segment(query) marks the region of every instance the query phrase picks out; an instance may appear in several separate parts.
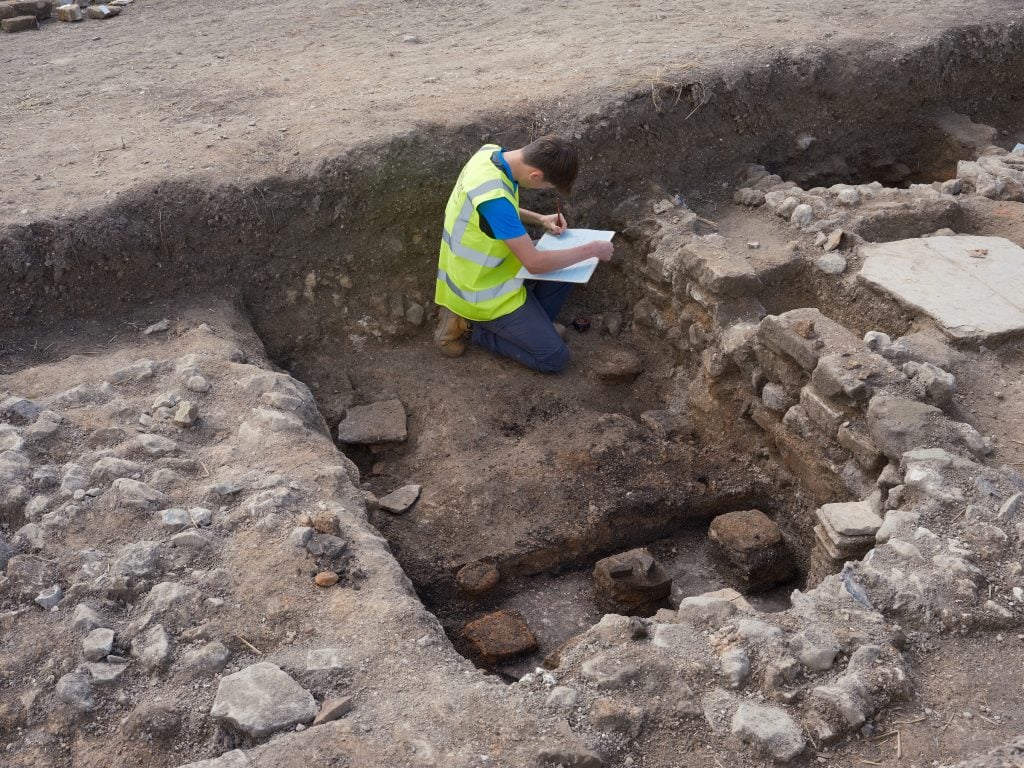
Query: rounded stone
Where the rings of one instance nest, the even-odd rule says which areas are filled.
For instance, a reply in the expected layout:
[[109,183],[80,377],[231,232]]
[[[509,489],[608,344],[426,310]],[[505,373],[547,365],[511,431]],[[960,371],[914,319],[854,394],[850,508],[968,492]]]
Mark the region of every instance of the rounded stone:
[[795,207],[790,217],[790,222],[794,225],[800,227],[810,226],[814,219],[813,210],[810,205],[803,203]]
[[498,570],[493,564],[477,561],[463,566],[457,573],[455,578],[457,587],[466,594],[473,596],[483,595],[494,589],[500,581],[500,574]]
[[319,587],[325,588],[330,587],[338,583],[339,579],[338,574],[332,571],[325,571],[317,574],[314,579],[315,584]]
[[822,272],[826,274],[835,275],[841,274],[845,271],[847,264],[846,258],[838,254],[830,252],[823,255],[816,260],[816,267]]

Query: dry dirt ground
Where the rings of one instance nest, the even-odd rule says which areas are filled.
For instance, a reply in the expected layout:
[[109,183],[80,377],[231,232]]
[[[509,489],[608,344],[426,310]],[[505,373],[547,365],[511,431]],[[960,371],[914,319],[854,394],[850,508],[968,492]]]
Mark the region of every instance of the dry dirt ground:
[[665,3],[654,0],[544,3],[331,0],[313,4],[291,0],[271,4],[213,5],[192,0],[138,0],[114,20],[78,23],[44,22],[40,31],[2,36],[0,43],[0,222],[26,222],[106,203],[133,186],[172,178],[203,177],[213,184],[242,183],[270,175],[299,175],[354,147],[435,123],[459,126],[488,114],[523,113],[542,130],[554,110],[590,112],[631,88],[765,58],[787,51],[894,48],[915,44],[948,27],[969,24],[1010,24],[1021,17],[1019,4],[1010,0],[927,1],[795,0]]
[[[1018,4],[1004,0],[848,2],[785,0],[761,4],[732,1],[679,4],[590,2],[509,5],[495,2],[333,2],[313,6],[288,0],[271,6],[213,7],[193,1],[138,0],[109,22],[45,23],[39,32],[0,36],[0,224],[64,215],[108,202],[136,185],[183,177],[242,184],[270,175],[302,175],[348,150],[435,123],[456,127],[491,114],[523,114],[541,132],[556,111],[592,112],[628,90],[794,50],[905,47],[956,24],[1010,23],[1024,17]],[[353,456],[363,465],[367,488],[380,494],[405,481],[424,482],[424,496],[409,517],[378,520],[416,581],[446,595],[429,577],[460,565],[449,553],[463,551],[467,560],[516,549],[516,536],[534,545],[546,532],[515,514],[540,506],[577,514],[593,500],[573,497],[573,473],[582,471],[597,488],[613,489],[619,449],[651,447],[651,456],[628,456],[631,481],[664,488],[696,459],[708,467],[685,478],[690,491],[758,470],[735,456],[749,456],[751,445],[715,445],[723,459],[708,459],[708,447],[681,440],[668,445],[603,435],[609,413],[635,418],[661,404],[673,373],[661,360],[657,341],[627,337],[650,362],[637,387],[621,389],[593,380],[588,367],[609,341],[595,334],[571,338],[576,358],[568,374],[579,388],[569,397],[560,380],[540,377],[475,350],[455,363],[435,357],[422,330],[411,339],[372,351],[349,347],[292,369],[313,388],[329,420],[346,406],[342,372],[360,403],[398,394],[410,408],[410,444],[383,457]],[[1024,643],[1014,634],[1004,637],[916,638],[909,655],[921,685],[914,703],[876,723],[877,740],[854,739],[806,764],[924,766],[955,761],[1004,742],[1018,732]],[[1020,408],[1021,347],[1018,343],[963,374],[959,382],[977,428],[988,434],[1024,438]],[[107,352],[135,344],[135,326],[174,312],[153,306],[149,316],[118,317],[41,339],[22,334],[0,359],[0,373],[10,373],[33,361],[63,359],[70,351]],[[461,531],[436,511],[453,500],[486,492],[481,468],[513,478],[533,469],[540,475],[489,525]],[[761,764],[718,750],[696,728],[648,757],[650,764],[688,766]],[[1007,204],[1003,234],[1024,245],[1020,211]],[[409,554],[408,543],[424,535],[448,543],[448,551]],[[472,397],[447,388],[456,375],[474,384]],[[1004,445],[1012,463],[1024,454],[1024,445]],[[467,464],[466,456],[483,456],[479,465]],[[694,591],[708,586],[695,578]]]

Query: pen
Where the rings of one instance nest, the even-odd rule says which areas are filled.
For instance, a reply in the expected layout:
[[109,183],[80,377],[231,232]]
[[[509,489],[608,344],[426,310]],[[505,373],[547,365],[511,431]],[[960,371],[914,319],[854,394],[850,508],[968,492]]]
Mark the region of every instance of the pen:
[[560,207],[560,198],[556,197],[556,226],[560,226],[560,222],[562,221],[562,217]]

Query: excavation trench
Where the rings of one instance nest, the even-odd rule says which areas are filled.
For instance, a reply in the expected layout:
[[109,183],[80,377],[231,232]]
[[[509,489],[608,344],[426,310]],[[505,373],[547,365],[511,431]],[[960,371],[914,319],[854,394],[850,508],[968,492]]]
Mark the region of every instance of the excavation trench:
[[[499,608],[519,609],[538,632],[541,648],[500,671],[515,678],[601,615],[590,597],[589,571],[599,558],[645,544],[672,573],[675,589],[666,604],[728,583],[708,559],[707,525],[717,514],[759,508],[781,526],[796,568],[795,578],[761,600],[765,609],[785,607],[784,591],[805,584],[816,503],[851,497],[849,489],[801,486],[734,399],[694,404],[694,386],[703,375],[699,346],[683,335],[699,317],[646,316],[639,308],[659,297],[649,260],[660,229],[682,202],[722,236],[737,243],[757,241],[760,254],[778,254],[793,235],[782,223],[731,204],[737,169],[753,161],[804,187],[880,181],[892,187],[948,179],[973,150],[940,126],[954,112],[1008,131],[1024,118],[1024,29],[957,29],[894,61],[887,51],[832,51],[785,57],[697,81],[681,78],[656,99],[645,88],[591,114],[559,113],[557,126],[576,134],[584,152],[584,178],[565,211],[574,225],[618,230],[615,262],[573,297],[565,316],[586,315],[593,328],[569,339],[575,362],[561,377],[541,377],[475,350],[454,362],[435,355],[413,307],[430,308],[440,216],[450,184],[464,158],[485,139],[513,146],[526,139],[530,115],[498,116],[456,129],[435,126],[327,163],[310,179],[269,179],[249,188],[169,184],[133,191],[102,211],[0,231],[0,285],[7,296],[1,321],[16,333],[66,320],[137,311],[148,303],[201,290],[236,296],[245,305],[273,361],[309,385],[332,429],[352,406],[398,397],[409,415],[409,441],[382,451],[350,452],[363,471],[364,489],[379,496],[407,482],[423,485],[422,495],[408,515],[372,514],[421,596],[455,638],[464,622]],[[912,322],[898,307],[859,287],[841,289],[811,269],[777,269],[758,298],[769,313],[814,306],[860,335],[876,326],[903,333]],[[973,221],[958,207],[900,211],[861,224],[860,237],[880,241],[920,235],[945,227],[969,232]],[[610,384],[593,374],[595,362],[623,343],[637,350],[646,370],[632,383]],[[501,584],[484,598],[469,599],[454,587],[454,574],[467,563],[483,561],[500,570]],[[651,427],[654,412],[675,418],[672,430]],[[527,207],[550,208],[550,198],[524,199]]]

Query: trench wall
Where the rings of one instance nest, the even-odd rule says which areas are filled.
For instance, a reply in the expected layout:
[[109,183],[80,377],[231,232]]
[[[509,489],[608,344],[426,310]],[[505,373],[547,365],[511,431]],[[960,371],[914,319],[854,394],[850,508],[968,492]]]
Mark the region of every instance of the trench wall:
[[[685,75],[654,88],[645,85],[586,114],[546,106],[535,114],[491,115],[456,128],[435,125],[324,162],[317,172],[302,178],[266,178],[248,186],[210,186],[200,181],[167,183],[131,190],[109,205],[77,215],[0,229],[0,329],[15,329],[137,309],[156,299],[213,290],[244,301],[272,357],[283,363],[301,350],[335,339],[345,319],[355,312],[384,311],[397,300],[425,304],[431,299],[439,225],[450,184],[464,158],[485,139],[515,146],[539,132],[538,126],[576,136],[585,156],[584,173],[568,211],[576,224],[620,229],[618,268],[627,270],[644,256],[644,232],[635,226],[640,204],[655,195],[681,192],[691,200],[712,199],[742,163],[759,162],[791,179],[829,174],[835,180],[862,180],[897,161],[921,169],[941,136],[934,117],[948,108],[999,128],[1019,127],[1024,110],[1024,28],[970,27],[954,29],[911,50],[886,47],[816,50],[739,63],[731,71]],[[616,270],[608,270],[593,288],[613,291]]]

